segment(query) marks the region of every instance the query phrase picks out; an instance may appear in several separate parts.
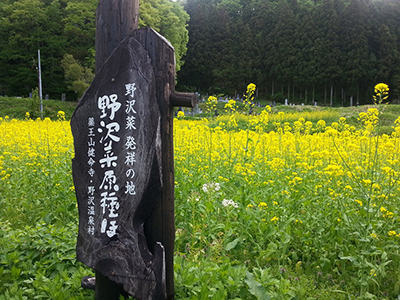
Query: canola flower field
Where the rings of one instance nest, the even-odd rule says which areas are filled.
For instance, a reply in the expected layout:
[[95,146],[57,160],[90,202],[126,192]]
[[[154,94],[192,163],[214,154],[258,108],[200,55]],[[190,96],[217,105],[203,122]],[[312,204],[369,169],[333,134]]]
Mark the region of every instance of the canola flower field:
[[[400,117],[394,122],[392,135],[379,134],[379,105],[360,114],[361,129],[355,129],[342,118],[328,125],[323,119],[317,120],[308,113],[300,115],[296,121],[284,113],[272,114],[268,106],[260,115],[241,115],[234,111],[217,119],[217,126],[211,126],[210,120],[188,120],[181,114],[174,120],[176,231],[175,279],[176,299],[396,299],[400,293],[400,228],[399,224],[400,166]],[[0,299],[89,299],[94,292],[80,289],[80,279],[92,272],[74,259],[78,217],[71,172],[71,158],[75,156],[69,123],[59,111],[59,120],[31,120],[28,115],[25,120],[0,119]],[[275,130],[265,130],[272,122]]]

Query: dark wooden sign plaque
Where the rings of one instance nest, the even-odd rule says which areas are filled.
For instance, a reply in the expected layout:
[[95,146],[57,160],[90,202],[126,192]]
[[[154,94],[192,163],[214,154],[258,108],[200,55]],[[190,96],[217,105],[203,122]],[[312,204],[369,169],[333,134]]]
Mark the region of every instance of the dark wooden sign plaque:
[[173,260],[175,229],[174,220],[174,175],[173,152],[173,106],[195,106],[195,94],[175,93],[175,62],[174,49],[167,40],[150,28],[144,28],[135,31],[121,42],[98,71],[92,84],[80,101],[71,120],[71,127],[74,138],[75,154],[73,161],[73,175],[79,210],[79,229],[77,247],[77,259],[96,271],[96,299],[118,299],[120,294],[128,294],[138,299],[173,299],[174,290],[173,271]]
[[165,293],[165,258],[164,247],[159,243],[152,245],[153,253],[149,250],[144,231],[144,224],[161,199],[162,180],[161,155],[161,113],[155,97],[155,79],[149,56],[140,43],[133,38],[126,38],[105,63],[76,109],[71,122],[76,154],[73,164],[73,174],[79,206],[79,233],[77,245],[77,258],[84,263],[122,286],[126,292],[140,299],[160,299]]

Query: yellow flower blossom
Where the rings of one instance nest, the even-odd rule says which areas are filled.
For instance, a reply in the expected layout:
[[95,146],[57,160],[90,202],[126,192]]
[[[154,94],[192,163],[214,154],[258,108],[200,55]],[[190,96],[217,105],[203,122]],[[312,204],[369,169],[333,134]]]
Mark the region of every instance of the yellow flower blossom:
[[375,105],[376,104],[380,104],[385,100],[388,98],[389,91],[389,87],[388,85],[383,83],[380,83],[376,85],[374,89],[375,95],[373,96]]
[[267,203],[263,202],[260,202],[258,205],[258,207],[263,208],[267,208],[268,207]]
[[354,201],[356,202],[361,206],[363,206],[363,202],[360,200],[355,199]]

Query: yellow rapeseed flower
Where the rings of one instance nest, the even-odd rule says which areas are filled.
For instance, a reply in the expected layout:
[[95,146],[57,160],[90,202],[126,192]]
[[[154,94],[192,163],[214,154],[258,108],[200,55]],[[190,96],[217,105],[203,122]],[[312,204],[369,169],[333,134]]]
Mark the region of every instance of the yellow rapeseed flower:
[[250,93],[254,93],[256,89],[256,85],[254,83],[250,83],[247,87],[246,93],[248,94]]
[[355,199],[354,201],[356,202],[361,206],[363,206],[363,202],[360,200]]
[[263,202],[261,202],[257,205],[261,208],[265,208],[263,207],[267,208],[267,206],[268,208],[267,203]]
[[233,113],[237,110],[238,107],[235,100],[231,99],[231,101],[230,99],[226,105],[225,103],[225,111]]
[[375,95],[373,96],[375,105],[376,104],[380,104],[385,100],[388,98],[389,88],[388,84],[380,83],[376,85],[374,89]]
[[271,218],[270,222],[271,220],[271,222],[275,222],[279,221],[279,217],[273,216],[275,217]]
[[216,109],[216,106],[218,102],[217,98],[214,96],[209,96],[209,97],[206,102],[206,111],[210,113]]

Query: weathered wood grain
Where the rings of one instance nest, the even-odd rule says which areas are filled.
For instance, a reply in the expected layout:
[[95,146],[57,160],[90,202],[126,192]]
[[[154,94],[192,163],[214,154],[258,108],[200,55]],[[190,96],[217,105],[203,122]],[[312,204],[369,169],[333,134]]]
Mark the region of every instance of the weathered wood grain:
[[[165,299],[165,251],[160,239],[149,239],[145,232],[145,223],[162,202],[164,181],[161,126],[164,107],[160,107],[156,90],[156,79],[150,58],[141,44],[135,38],[127,38],[115,50],[97,74],[91,86],[86,92],[79,103],[71,120],[71,127],[74,138],[75,156],[73,163],[73,175],[79,211],[79,231],[77,245],[77,258],[85,264],[118,284],[129,294],[139,299]],[[108,106],[102,106],[100,99],[108,95],[119,98],[114,102],[110,101]],[[134,96],[127,91],[126,84],[135,84]],[[134,162],[127,164],[127,156],[135,151]],[[118,205],[109,200],[105,201],[104,193],[115,198]],[[128,137],[134,138],[135,143],[130,149],[127,145]],[[135,116],[134,125],[128,126],[127,119]],[[135,100],[132,110],[128,111],[128,102]],[[116,181],[110,180],[105,173],[111,172]],[[131,191],[127,187],[130,182],[136,187]],[[113,220],[119,227],[109,226]],[[103,231],[104,219],[108,226]],[[89,127],[90,117],[95,121]],[[120,107],[116,109],[116,102],[120,102]],[[88,192],[88,187],[93,187],[92,192]],[[95,163],[88,163],[92,157]],[[94,226],[90,225],[92,215]],[[115,160],[107,159],[116,156]],[[93,193],[93,199],[88,200]]]
[[173,147],[173,107],[170,100],[171,94],[175,89],[175,55],[174,48],[166,39],[151,28],[142,28],[135,31],[133,36],[144,48],[148,52],[155,75],[156,97],[161,112],[161,130],[162,176],[162,197],[161,202],[147,221],[145,225],[145,231],[151,246],[156,242],[160,242],[165,247],[166,265],[166,279],[167,299],[174,299],[174,274],[173,263],[175,234],[174,207],[174,170]]
[[139,12],[139,0],[100,0],[99,3],[96,14],[96,38],[95,42],[96,60],[96,73],[99,71],[103,64],[117,47],[122,40],[132,35],[133,31],[138,28]]
[[196,94],[192,93],[173,92],[171,95],[171,103],[173,106],[180,107],[190,107],[194,108],[195,107],[197,103],[197,99]]

